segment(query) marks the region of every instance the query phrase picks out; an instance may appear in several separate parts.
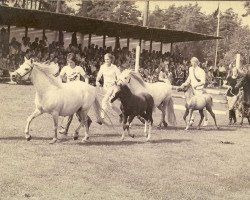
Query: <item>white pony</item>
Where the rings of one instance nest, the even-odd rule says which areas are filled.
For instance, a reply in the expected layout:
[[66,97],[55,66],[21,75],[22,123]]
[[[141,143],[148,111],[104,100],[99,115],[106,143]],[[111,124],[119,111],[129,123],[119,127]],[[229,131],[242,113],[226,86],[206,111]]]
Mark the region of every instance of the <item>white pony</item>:
[[[55,143],[57,140],[58,116],[69,116],[75,113],[79,116],[79,119],[82,126],[86,128],[85,136],[82,141],[86,141],[89,137],[89,128],[87,120],[87,114],[93,104],[98,123],[104,123],[100,115],[101,107],[99,102],[97,96],[96,88],[84,82],[79,81],[75,81],[66,83],[62,83],[60,78],[54,76],[49,65],[38,63],[36,62],[32,63],[32,61],[26,59],[24,63],[19,67],[18,72],[21,77],[31,72],[31,79],[36,89],[35,102],[36,107],[34,112],[29,116],[27,120],[27,124],[25,130],[25,136],[28,141],[31,139],[31,135],[29,133],[29,127],[32,120],[40,115],[44,113],[48,113],[52,115],[54,123],[54,137],[50,143]],[[78,138],[78,131],[75,131],[74,138]]]
[[135,73],[137,72],[131,70],[125,69],[119,76],[117,82],[120,84],[126,84],[131,90],[134,94],[136,94],[144,90],[146,91],[153,97],[156,108],[157,107],[161,110],[162,114],[160,124],[157,126],[161,127],[162,123],[165,127],[168,125],[165,120],[166,112],[168,117],[168,122],[174,125],[176,125],[176,118],[174,110],[172,94],[172,87],[170,83],[162,82],[148,83],[143,81],[143,80],[139,73]]

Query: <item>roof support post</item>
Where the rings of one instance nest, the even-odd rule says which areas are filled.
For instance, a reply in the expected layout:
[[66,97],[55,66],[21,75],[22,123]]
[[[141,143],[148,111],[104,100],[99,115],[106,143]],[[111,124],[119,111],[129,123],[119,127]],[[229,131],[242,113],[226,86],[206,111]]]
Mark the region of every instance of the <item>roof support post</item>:
[[103,49],[106,45],[106,35],[103,35]]
[[88,42],[88,46],[91,46],[91,38],[92,34],[90,32]]
[[160,47],[160,52],[162,55],[163,43],[161,40]]
[[172,54],[173,50],[173,43],[171,43],[170,46],[170,54]]
[[115,41],[115,50],[119,49],[120,47],[120,37],[118,36],[116,36]]
[[142,40],[141,37],[139,40],[139,45],[141,49]]
[[150,46],[149,51],[151,54],[152,50],[152,45],[153,41],[151,39],[150,41]]
[[136,56],[135,60],[136,58],[135,63],[135,72],[139,73],[139,67],[140,69],[139,63],[140,57],[140,53],[141,49],[140,51],[141,47],[139,46],[137,46],[136,49]]
[[84,34],[82,33],[80,33],[80,40],[81,48],[81,52],[84,48]]
[[131,39],[127,38],[127,47],[129,51],[129,46],[130,40]]
[[8,25],[7,34],[8,32],[8,40],[10,40],[10,25]]
[[47,37],[46,36],[46,31],[47,30],[43,29],[43,38]]
[[25,26],[25,38],[29,37],[28,36],[28,28],[29,27]]
[[42,0],[39,0],[38,10],[41,10],[42,6]]

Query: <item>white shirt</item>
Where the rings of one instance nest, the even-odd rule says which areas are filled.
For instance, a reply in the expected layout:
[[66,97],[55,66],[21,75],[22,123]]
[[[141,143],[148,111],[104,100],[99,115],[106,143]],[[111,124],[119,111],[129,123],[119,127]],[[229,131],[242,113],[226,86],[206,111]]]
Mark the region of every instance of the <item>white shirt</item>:
[[[206,75],[204,70],[202,68],[198,67],[194,68],[195,67],[190,67],[189,70],[189,75],[185,83],[185,84],[190,83],[193,88],[194,88],[195,86],[197,90],[205,88],[204,87],[206,79]],[[196,86],[201,84],[202,83],[203,85],[197,87]],[[200,81],[196,80],[199,79]],[[195,77],[194,75],[195,72]]]
[[86,76],[86,74],[82,67],[78,66],[75,66],[73,69],[72,67],[67,65],[68,66],[63,67],[60,73],[60,75],[61,77],[66,76],[67,82],[71,81],[80,80],[80,76],[84,76],[82,77]]
[[99,81],[102,75],[104,79],[104,87],[108,87],[113,86],[118,77],[120,73],[120,71],[116,65],[111,64],[111,65],[109,68],[106,64],[102,64],[104,65],[101,65],[100,69],[97,75],[96,81]]
[[52,70],[51,72],[53,75],[57,75],[55,74],[59,75],[57,74],[59,71],[59,65],[57,63],[53,62],[52,63],[51,61],[50,66]]

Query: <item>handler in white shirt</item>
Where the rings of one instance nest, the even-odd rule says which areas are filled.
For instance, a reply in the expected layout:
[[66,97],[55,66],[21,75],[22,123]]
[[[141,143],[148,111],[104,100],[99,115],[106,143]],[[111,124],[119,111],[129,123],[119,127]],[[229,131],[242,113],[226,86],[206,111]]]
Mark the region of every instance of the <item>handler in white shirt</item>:
[[[61,79],[65,81],[63,82],[76,81],[80,81],[80,79],[81,75],[84,79],[86,83],[89,83],[89,79],[82,67],[78,66],[75,65],[75,60],[74,58],[70,58],[67,60],[68,64],[69,65],[64,66],[61,71],[60,74]],[[69,127],[72,121],[73,117],[73,114],[72,116],[64,117],[61,124],[62,129],[58,132],[65,135],[68,133]],[[92,121],[88,115],[88,123],[90,127],[90,125]]]
[[105,63],[104,64],[100,66],[100,69],[97,75],[96,80],[96,86],[100,86],[100,84],[99,82],[102,76],[103,76],[104,82],[103,87],[105,94],[103,99],[102,100],[102,107],[103,111],[101,115],[102,117],[103,118],[104,118],[106,110],[107,110],[109,104],[113,110],[121,117],[121,110],[118,108],[112,103],[110,103],[109,99],[112,94],[113,90],[113,87],[117,78],[120,73],[120,71],[117,66],[112,64],[112,61],[114,61],[114,56],[109,53],[107,53],[106,55],[105,53],[104,59]]
[[66,78],[66,82],[73,81],[79,81],[81,76],[86,80],[84,81],[88,83],[89,81],[88,77],[86,73],[83,69],[82,67],[78,66],[76,66],[74,61],[71,59],[69,60],[68,61],[68,65],[67,65],[61,69],[60,76],[62,79]]
[[[201,68],[199,66],[199,61],[196,57],[192,57],[191,60],[191,66],[189,69],[189,75],[186,81],[181,86],[181,87],[186,86],[190,84],[194,91],[195,95],[200,95],[204,93],[204,88],[206,79],[206,75],[205,71]],[[208,125],[207,111],[205,110],[204,109],[204,114],[205,120],[203,125],[206,126]],[[191,125],[194,121],[194,117],[192,114],[191,123]]]

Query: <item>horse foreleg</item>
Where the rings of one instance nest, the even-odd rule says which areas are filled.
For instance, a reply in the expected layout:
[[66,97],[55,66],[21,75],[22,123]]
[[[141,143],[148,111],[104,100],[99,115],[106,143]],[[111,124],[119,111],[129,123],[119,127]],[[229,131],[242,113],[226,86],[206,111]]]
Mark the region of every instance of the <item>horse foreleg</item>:
[[191,109],[190,110],[190,114],[188,122],[185,130],[188,130],[190,126],[190,123],[192,118],[193,112],[195,110]]
[[41,115],[42,114],[44,113],[40,110],[38,109],[34,109],[36,110],[27,118],[27,123],[25,129],[25,137],[27,141],[31,140],[32,137],[31,136],[29,133],[29,127],[32,120],[37,117]]
[[218,130],[219,128],[217,124],[214,112],[213,112],[211,107],[207,107],[206,109],[210,114],[214,120],[215,125]]
[[152,115],[148,118],[150,118],[148,121],[149,124],[148,133],[147,141],[149,141],[151,137],[151,132],[153,121]]
[[204,116],[203,109],[201,110],[199,110],[200,116],[201,117],[199,122],[197,130],[198,129],[199,131],[200,127],[200,126],[204,118]]
[[51,142],[50,140],[50,144],[54,144],[57,140],[57,136],[58,122],[58,113],[54,113],[52,114],[54,125],[54,136],[52,140]]
[[187,107],[184,115],[183,118],[187,126],[186,116],[187,117],[189,113],[189,109]]
[[123,131],[121,139],[122,142],[124,140],[125,136],[126,129],[130,128],[129,127],[129,125],[127,125],[128,116],[123,114]]
[[130,130],[131,124],[135,116],[131,115],[130,115],[128,119],[128,125],[127,132],[128,130],[128,135],[133,138],[135,137],[134,134],[130,134]]

